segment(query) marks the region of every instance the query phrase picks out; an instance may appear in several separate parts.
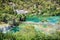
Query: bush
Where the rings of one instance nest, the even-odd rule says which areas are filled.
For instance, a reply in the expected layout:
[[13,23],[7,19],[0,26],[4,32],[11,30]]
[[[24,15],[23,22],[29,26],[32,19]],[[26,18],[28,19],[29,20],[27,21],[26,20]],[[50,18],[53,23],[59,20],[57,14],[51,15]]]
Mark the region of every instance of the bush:
[[9,33],[3,34],[4,33],[0,33],[0,40],[16,40],[13,34]]

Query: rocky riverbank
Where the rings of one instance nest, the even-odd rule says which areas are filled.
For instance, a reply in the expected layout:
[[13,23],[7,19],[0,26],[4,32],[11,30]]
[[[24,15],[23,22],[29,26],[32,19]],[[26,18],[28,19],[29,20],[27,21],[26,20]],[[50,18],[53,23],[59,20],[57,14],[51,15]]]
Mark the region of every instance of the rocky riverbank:
[[0,32],[6,33],[7,32],[11,29],[11,26],[10,25],[3,22],[1,22],[0,25]]

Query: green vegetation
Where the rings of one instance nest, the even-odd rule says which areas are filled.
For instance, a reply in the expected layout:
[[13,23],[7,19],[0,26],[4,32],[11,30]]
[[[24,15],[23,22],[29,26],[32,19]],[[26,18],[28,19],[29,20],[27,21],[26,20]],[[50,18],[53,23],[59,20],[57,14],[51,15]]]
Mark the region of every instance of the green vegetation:
[[[19,18],[17,18],[16,16],[18,16],[18,15],[16,15],[16,12],[13,11],[17,9],[23,9],[23,10],[28,10],[29,11],[29,14],[26,14],[26,15],[28,17],[28,16],[34,16],[30,14],[33,14],[37,16],[56,16],[56,15],[60,15],[60,3],[59,3],[60,1],[59,0],[56,1],[56,0],[54,0],[52,1],[52,0],[0,0],[0,14],[1,16],[0,16],[0,21],[3,21],[3,20],[5,16],[4,15],[7,15],[8,18],[5,19],[8,20],[8,18],[10,19],[10,16],[13,16],[11,19],[13,19],[15,16],[18,20]],[[15,6],[13,6],[13,4],[15,4]],[[10,2],[13,2],[10,4]],[[12,5],[11,4],[12,4]],[[22,14],[23,15],[23,14]],[[20,16],[20,15],[19,16]]]
[[[36,16],[56,16],[56,15],[60,15],[60,3],[59,3],[60,1],[59,0],[56,1],[56,0],[54,0],[52,1],[52,0],[0,0],[0,21],[3,21],[4,18],[5,16],[4,15],[7,15],[8,18],[6,18],[6,21],[9,18],[10,19],[10,16],[13,16],[11,19],[13,19],[13,17],[16,17],[18,19],[16,16],[18,16],[18,15],[16,15],[16,12],[14,12],[15,9],[23,9],[23,10],[28,10],[29,11],[29,14],[26,14],[26,16],[28,17],[28,16],[34,16],[30,14],[34,14],[35,15],[36,14]],[[12,5],[8,3],[12,2]],[[13,4],[15,4],[15,6],[13,6]],[[20,15],[19,16],[20,16]]]
[[[60,0],[0,0],[0,22],[10,23],[8,24],[17,26],[21,23],[20,19],[21,17],[24,18],[24,17],[28,18],[29,16],[29,18],[34,16],[35,18],[35,16],[43,18],[42,17],[43,15],[44,19],[43,17],[44,21],[46,21],[45,18],[46,17],[50,16],[48,17],[53,16],[60,16]],[[50,34],[46,35],[45,33],[40,32],[36,32],[36,30],[34,28],[34,27],[29,28],[31,27],[27,27],[18,32],[13,34],[14,33],[9,32],[5,34],[1,33],[0,34],[0,40],[59,40],[60,38],[60,32],[56,32],[55,34]],[[27,10],[29,13],[25,15],[23,14],[18,14],[13,10],[17,10],[15,9],[23,10]],[[32,14],[33,14],[33,15],[32,16]],[[42,21],[43,21],[43,20],[42,19]]]
[[1,33],[0,34],[0,40],[59,40],[60,38],[60,32],[57,32],[53,34],[46,34],[43,32],[38,31],[38,32],[34,30],[34,29],[33,25],[32,27],[28,27],[30,26],[24,28],[19,32],[14,33],[14,34],[10,32],[5,34]]

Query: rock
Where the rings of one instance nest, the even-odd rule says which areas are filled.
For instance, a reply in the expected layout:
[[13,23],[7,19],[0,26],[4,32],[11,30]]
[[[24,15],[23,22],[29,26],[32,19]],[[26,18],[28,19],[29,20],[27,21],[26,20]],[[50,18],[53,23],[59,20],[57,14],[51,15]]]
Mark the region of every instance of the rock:
[[17,10],[19,9],[15,10],[17,13],[18,14],[24,14],[28,13],[28,11],[22,10]]
[[10,26],[9,24],[3,24],[1,25],[0,26],[0,32],[5,33],[12,28]]

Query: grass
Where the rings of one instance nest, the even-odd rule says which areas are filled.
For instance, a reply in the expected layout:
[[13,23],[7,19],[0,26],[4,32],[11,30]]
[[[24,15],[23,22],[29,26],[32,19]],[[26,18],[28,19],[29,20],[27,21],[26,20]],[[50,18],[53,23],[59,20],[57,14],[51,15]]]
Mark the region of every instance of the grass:
[[26,26],[21,29],[21,30],[14,33],[10,32],[5,33],[7,34],[0,33],[0,40],[60,40],[60,32],[56,32],[51,34],[50,33],[48,34],[42,31],[36,31],[33,25],[30,25],[30,23],[27,27],[27,24],[22,25],[24,24],[20,25],[23,26],[21,25]]

